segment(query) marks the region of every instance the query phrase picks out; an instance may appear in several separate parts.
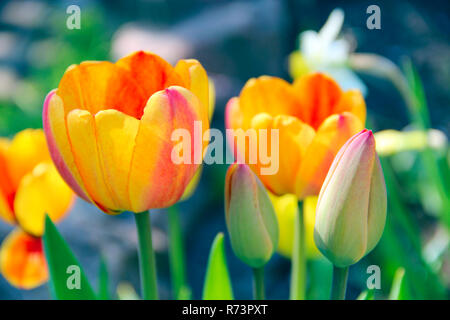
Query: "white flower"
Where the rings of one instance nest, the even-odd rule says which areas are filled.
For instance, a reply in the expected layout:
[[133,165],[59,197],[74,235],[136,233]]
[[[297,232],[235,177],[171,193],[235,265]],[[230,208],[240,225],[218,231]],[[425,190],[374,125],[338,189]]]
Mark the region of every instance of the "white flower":
[[334,9],[323,26],[318,32],[311,30],[303,31],[299,36],[299,51],[292,54],[290,58],[290,65],[291,73],[295,78],[307,71],[321,71],[330,74],[341,86],[344,90],[353,89],[359,89],[365,96],[367,92],[367,88],[357,76],[346,66],[351,52],[351,47],[349,43],[346,39],[338,37],[343,25],[344,17],[344,12],[340,9]]

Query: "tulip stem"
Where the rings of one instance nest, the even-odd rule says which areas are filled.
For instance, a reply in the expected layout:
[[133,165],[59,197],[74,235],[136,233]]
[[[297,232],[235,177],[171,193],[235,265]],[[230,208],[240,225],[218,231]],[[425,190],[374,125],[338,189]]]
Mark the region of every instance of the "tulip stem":
[[347,283],[348,273],[349,267],[345,267],[341,268],[334,265],[333,266],[333,271],[332,286],[330,299],[333,300],[345,300],[345,298]]
[[178,208],[176,204],[168,208],[169,243],[169,257],[173,291],[176,299],[190,299],[191,292],[186,280],[185,265],[185,258],[184,254],[183,241]]
[[151,225],[150,217],[148,211],[134,214],[136,223],[139,247],[139,260],[141,284],[142,298],[146,300],[157,300],[158,298],[155,257],[152,244]]
[[302,209],[299,204],[298,212],[295,223],[294,228],[294,240],[292,258],[291,279],[290,300],[306,300],[306,267],[305,236],[304,219]]
[[254,295],[254,299],[257,300],[263,300],[265,299],[264,278],[264,267],[259,267],[261,268],[253,268],[254,288],[253,286]]

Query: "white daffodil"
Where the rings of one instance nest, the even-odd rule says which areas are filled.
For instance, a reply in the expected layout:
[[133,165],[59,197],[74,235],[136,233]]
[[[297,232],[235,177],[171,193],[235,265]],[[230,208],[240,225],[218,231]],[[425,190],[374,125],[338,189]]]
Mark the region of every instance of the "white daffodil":
[[344,17],[344,12],[340,9],[334,9],[323,26],[318,32],[311,30],[303,31],[299,36],[299,50],[292,53],[289,58],[290,72],[294,79],[306,73],[313,71],[321,71],[329,74],[336,79],[343,89],[359,89],[365,96],[367,92],[367,88],[362,82],[347,66],[348,59],[351,52],[351,48],[350,44],[346,39],[338,37],[343,25]]

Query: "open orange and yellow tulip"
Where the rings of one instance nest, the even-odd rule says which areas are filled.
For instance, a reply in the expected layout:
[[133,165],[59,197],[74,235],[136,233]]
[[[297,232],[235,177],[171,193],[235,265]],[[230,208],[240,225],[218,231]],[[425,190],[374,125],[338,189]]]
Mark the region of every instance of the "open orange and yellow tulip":
[[[193,163],[175,164],[171,158],[172,149],[178,142],[171,139],[172,132],[176,129],[187,129],[193,135],[195,121],[201,121],[203,134],[208,128],[209,85],[207,73],[197,60],[180,60],[174,67],[155,54],[140,51],[123,58],[115,63],[105,62],[85,62],[67,69],[56,90],[50,92],[45,100],[43,115],[44,127],[51,155],[59,171],[65,180],[80,197],[95,204],[106,213],[115,214],[125,211],[140,212],[155,208],[167,207],[178,201],[200,165]],[[192,139],[190,152],[194,153],[194,144]]]
[[55,223],[63,218],[73,202],[74,197],[73,193],[60,176],[51,161],[43,131],[28,129],[17,134],[12,140],[0,139],[0,216],[4,221],[19,226],[9,234],[2,244],[0,251],[0,270],[3,276],[13,285],[19,288],[30,289],[40,285],[48,279],[47,267],[43,251],[41,237],[44,231],[44,220],[46,212]]
[[[232,98],[228,103],[226,109],[226,127],[233,129],[268,129],[279,129],[279,169],[276,174],[259,176],[268,189],[276,195],[295,194],[299,199],[318,194],[330,166],[336,154],[342,145],[352,136],[363,129],[366,116],[366,109],[364,100],[360,92],[356,90],[343,91],[333,79],[322,73],[311,73],[296,80],[292,85],[280,78],[265,76],[249,80],[242,90],[239,97]],[[238,139],[236,154],[248,163],[248,148]],[[248,164],[258,174],[264,166],[258,155],[257,164]]]

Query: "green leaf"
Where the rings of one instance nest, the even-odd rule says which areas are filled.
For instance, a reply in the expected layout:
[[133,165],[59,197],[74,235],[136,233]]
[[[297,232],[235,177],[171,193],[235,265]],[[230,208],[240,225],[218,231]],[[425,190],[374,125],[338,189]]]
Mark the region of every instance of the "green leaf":
[[224,242],[224,237],[223,233],[219,233],[215,238],[211,248],[208,263],[203,291],[203,300],[233,300],[233,293],[229,274],[226,261]]
[[43,236],[43,240],[46,258],[50,275],[50,284],[52,295],[55,299],[64,300],[95,300],[96,296],[84,273],[82,268],[69,247],[56,228],[49,217],[45,217],[45,232]]
[[370,290],[366,290],[362,292],[361,293],[357,298],[357,300],[374,300],[374,290],[372,289]]
[[405,277],[405,269],[403,268],[398,268],[395,273],[391,288],[391,290],[389,296],[389,300],[406,300],[410,299],[408,293]]
[[108,277],[108,271],[107,267],[106,262],[103,256],[101,258],[99,272],[99,279],[98,298],[101,300],[109,300],[110,298],[109,294]]

